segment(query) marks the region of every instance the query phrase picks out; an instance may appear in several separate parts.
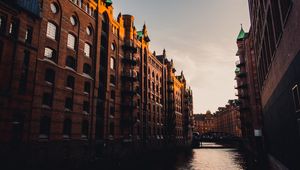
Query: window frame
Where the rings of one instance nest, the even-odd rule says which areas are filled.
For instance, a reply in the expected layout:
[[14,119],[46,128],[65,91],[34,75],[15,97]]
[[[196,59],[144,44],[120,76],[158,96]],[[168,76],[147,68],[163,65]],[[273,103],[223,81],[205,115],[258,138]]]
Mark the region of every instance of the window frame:
[[46,37],[56,41],[57,37],[57,26],[54,22],[48,21],[47,24]]
[[[297,84],[292,88],[292,92],[294,104],[295,111],[296,113],[300,113],[300,100],[299,89],[299,85]],[[296,100],[295,94],[296,92],[297,98]],[[297,103],[298,101],[298,105]]]
[[67,48],[74,50],[75,50],[76,44],[76,36],[74,34],[70,33],[68,33],[67,42]]
[[85,42],[84,45],[84,56],[88,58],[92,58],[90,57],[91,53],[91,45],[89,43]]

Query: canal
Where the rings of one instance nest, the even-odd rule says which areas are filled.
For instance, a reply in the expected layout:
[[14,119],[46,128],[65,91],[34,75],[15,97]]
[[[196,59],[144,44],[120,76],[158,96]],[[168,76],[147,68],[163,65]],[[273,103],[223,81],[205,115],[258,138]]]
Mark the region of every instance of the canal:
[[[229,170],[258,169],[267,169],[258,166],[254,166],[253,162],[246,153],[241,150],[237,148],[227,148],[217,144],[213,143],[203,143],[203,147],[190,150],[170,151],[166,153],[154,153],[138,157],[133,160],[128,160],[121,163],[114,162],[110,165],[105,168],[100,168],[101,169],[105,169],[112,170],[116,169],[120,170],[124,169],[125,170],[129,169],[130,170],[225,170]],[[95,170],[99,168],[93,168],[90,170]]]

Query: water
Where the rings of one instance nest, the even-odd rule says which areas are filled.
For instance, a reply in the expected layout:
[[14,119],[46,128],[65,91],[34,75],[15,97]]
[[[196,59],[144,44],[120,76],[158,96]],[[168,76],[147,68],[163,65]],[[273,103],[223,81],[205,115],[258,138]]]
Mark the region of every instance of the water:
[[[195,149],[192,151],[192,155],[188,161],[182,166],[175,167],[176,170],[219,170],[223,169],[230,170],[240,170],[247,169],[247,164],[246,157],[240,152],[236,149],[232,148],[228,149],[229,148],[219,148],[220,146],[213,144],[215,145],[210,145],[208,146],[212,148],[208,148]],[[204,143],[203,147],[205,147],[209,144]]]
[[166,153],[154,153],[138,157],[133,160],[135,161],[125,161],[125,163],[122,163],[117,166],[117,162],[113,165],[117,167],[103,168],[108,169],[128,170],[126,169],[135,170],[232,170],[255,169],[262,169],[257,167],[250,167],[249,158],[245,153],[238,149],[234,148],[225,148],[219,145],[212,143],[203,143],[204,148],[199,148],[187,151],[173,151]]

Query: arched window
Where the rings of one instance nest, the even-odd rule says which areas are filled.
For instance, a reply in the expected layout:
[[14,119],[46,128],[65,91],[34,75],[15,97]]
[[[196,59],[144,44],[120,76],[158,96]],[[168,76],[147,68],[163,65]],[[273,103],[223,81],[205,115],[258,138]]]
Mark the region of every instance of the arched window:
[[67,43],[67,47],[74,50],[75,48],[76,40],[75,36],[69,33],[68,36]]
[[78,21],[77,20],[77,19],[74,15],[70,17],[70,23],[74,26],[76,26]]
[[92,34],[92,30],[91,26],[88,26],[86,29],[87,36],[88,34],[89,36]]
[[76,68],[76,62],[74,58],[75,57],[69,56],[67,56],[66,61],[66,66],[75,70]]
[[82,135],[80,136],[83,138],[88,138],[89,124],[88,120],[83,120],[81,130]]
[[50,22],[48,22],[47,26],[47,30],[46,34],[48,38],[50,38],[54,40],[56,40],[57,31],[57,27],[54,23]]
[[83,67],[83,73],[88,74],[86,75],[91,75],[91,66],[89,64],[85,63]]
[[50,6],[51,12],[55,14],[58,13],[59,9],[58,5],[55,3],[51,3]]
[[39,137],[41,138],[45,138],[45,139],[49,138],[50,130],[51,119],[47,116],[43,116],[42,118],[41,116],[40,123],[40,133]]
[[72,120],[68,118],[64,120],[63,129],[63,137],[66,138],[70,138],[71,136],[72,124]]
[[45,81],[49,84],[54,84],[55,82],[55,74],[54,70],[50,69],[46,69],[45,76]]
[[88,43],[85,43],[84,46],[84,56],[88,57],[89,58],[90,57],[91,47]]

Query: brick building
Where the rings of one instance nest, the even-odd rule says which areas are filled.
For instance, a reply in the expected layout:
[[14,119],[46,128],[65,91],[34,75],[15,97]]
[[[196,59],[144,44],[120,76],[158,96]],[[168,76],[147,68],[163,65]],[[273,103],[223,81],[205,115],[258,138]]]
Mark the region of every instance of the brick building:
[[214,115],[209,111],[207,111],[206,114],[198,114],[194,115],[195,123],[194,127],[196,132],[199,132],[201,134],[212,132],[214,132],[215,128],[215,126]]
[[237,101],[235,100],[229,100],[228,104],[224,107],[220,107],[216,113],[215,112],[214,123],[215,123],[214,130],[216,132],[222,132],[233,135],[237,137],[242,137],[241,126],[240,116],[240,112],[237,105]]
[[120,14],[114,20],[112,2],[104,0],[57,0],[41,1],[37,0],[23,1],[19,0],[7,1],[0,1],[0,79],[0,138],[2,154],[11,152],[18,145],[17,154],[22,150],[24,154],[31,152],[31,160],[44,160],[54,158],[58,160],[80,158],[83,154],[87,160],[96,153],[108,152],[117,154],[122,149],[129,150],[160,146],[164,144],[171,144],[167,140],[174,136],[174,143],[185,143],[191,134],[191,125],[190,121],[193,113],[192,92],[187,87],[183,74],[176,76],[172,61],[167,60],[166,51],[161,56],[151,52],[149,48],[150,38],[145,24],[141,31],[136,30],[133,16]]
[[252,152],[257,156],[261,153],[262,149],[262,116],[261,103],[258,85],[258,79],[257,72],[256,68],[257,64],[254,54],[253,41],[253,35],[251,30],[247,34],[242,27],[238,36],[237,41],[238,50],[236,55],[238,56],[238,60],[236,63],[236,77],[237,85],[235,88],[239,92],[235,95],[239,98],[238,99],[239,110],[241,114],[242,132],[245,144],[251,152]]
[[[268,1],[249,0],[250,19],[251,19],[250,39],[253,43],[253,51],[255,64],[254,66],[258,83],[258,88],[261,98],[263,125],[263,135],[265,147],[268,154],[268,158],[277,166],[281,169],[287,168],[292,169],[300,169],[298,158],[300,151],[299,143],[300,139],[299,126],[299,112],[300,108],[299,95],[299,68],[300,62],[299,51],[300,47],[299,24],[299,16],[300,2],[295,0],[288,0],[284,1],[280,0]],[[252,127],[255,128],[256,124]]]

